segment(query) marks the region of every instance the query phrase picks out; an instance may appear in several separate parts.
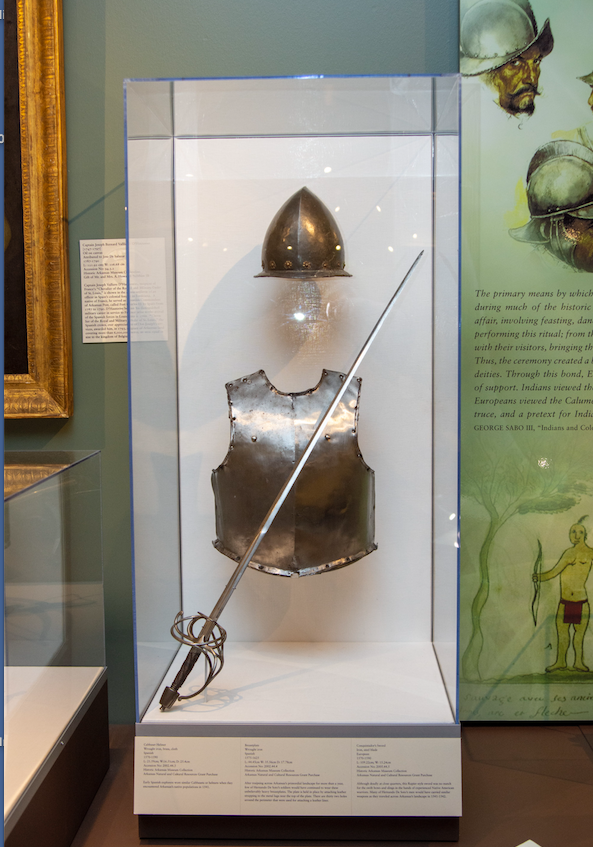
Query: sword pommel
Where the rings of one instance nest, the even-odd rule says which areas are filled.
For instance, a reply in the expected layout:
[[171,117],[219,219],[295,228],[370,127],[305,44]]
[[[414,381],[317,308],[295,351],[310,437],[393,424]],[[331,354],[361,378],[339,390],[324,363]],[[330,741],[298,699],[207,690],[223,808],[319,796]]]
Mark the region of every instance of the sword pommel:
[[179,695],[177,691],[172,688],[168,686],[163,690],[160,700],[160,711],[166,711],[172,707],[178,699]]

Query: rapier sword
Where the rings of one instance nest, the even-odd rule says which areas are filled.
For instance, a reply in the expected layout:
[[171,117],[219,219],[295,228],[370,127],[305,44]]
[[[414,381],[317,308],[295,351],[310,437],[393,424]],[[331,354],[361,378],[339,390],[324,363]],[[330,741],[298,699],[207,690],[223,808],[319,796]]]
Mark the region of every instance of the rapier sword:
[[[160,699],[160,710],[165,711],[171,708],[177,700],[190,699],[202,692],[223,667],[222,651],[226,634],[217,622],[219,618],[299,476],[349,385],[354,373],[361,363],[390,312],[403,287],[425,251],[421,251],[401,281],[354,361],[328,408],[318,423],[300,459],[279,492],[209,616],[199,614],[191,618],[192,623],[188,626],[188,636],[176,635],[185,620],[182,612],[178,615],[171,631],[175,638],[183,643],[192,643],[191,648],[172,684],[164,689]],[[200,690],[190,695],[180,696],[179,690],[193,669],[202,654],[210,669],[205,683]],[[203,619],[203,625],[197,637],[193,637],[192,624]],[[216,629],[220,635],[214,635]]]

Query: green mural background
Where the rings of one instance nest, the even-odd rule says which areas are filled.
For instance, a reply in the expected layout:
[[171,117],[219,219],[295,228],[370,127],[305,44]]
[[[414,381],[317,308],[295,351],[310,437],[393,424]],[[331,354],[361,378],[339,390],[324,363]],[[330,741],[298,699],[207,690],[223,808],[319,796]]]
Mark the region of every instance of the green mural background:
[[[579,78],[593,71],[590,37],[593,28],[593,4],[584,0],[534,0],[531,6],[541,36],[548,18],[555,46],[538,59],[539,80],[533,115],[510,115],[493,76],[463,76],[462,216],[461,527],[460,716],[462,720],[590,720],[593,714],[593,629],[588,625],[593,533],[593,262],[588,271],[573,267],[576,244],[593,234],[591,218],[577,219],[575,232],[570,229],[571,216],[560,214],[535,219],[535,231],[549,233],[554,225],[563,243],[520,241],[508,233],[530,222],[526,177],[541,161],[533,156],[544,145],[556,169],[553,190],[566,183],[559,140],[582,144],[593,137],[590,83]],[[580,600],[580,616],[572,619],[559,600],[564,599]],[[581,170],[588,176],[591,146],[569,148],[585,160]],[[593,181],[581,188],[581,207],[593,203]],[[536,176],[531,173],[531,213],[537,212]],[[461,37],[463,54],[464,17],[471,3],[461,4]],[[557,210],[564,213],[572,201],[567,193]],[[569,530],[579,521],[584,529],[577,538]],[[564,557],[557,571],[541,580]],[[529,12],[529,5],[521,0],[516,5]]]

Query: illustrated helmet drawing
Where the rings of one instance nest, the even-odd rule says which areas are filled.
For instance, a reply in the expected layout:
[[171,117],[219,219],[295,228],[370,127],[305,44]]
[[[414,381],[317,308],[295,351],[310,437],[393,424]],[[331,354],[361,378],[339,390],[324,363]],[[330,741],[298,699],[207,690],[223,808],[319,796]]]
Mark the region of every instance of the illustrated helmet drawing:
[[479,0],[465,11],[462,18],[460,30],[460,72],[466,76],[472,76],[495,70],[512,61],[532,46],[536,44],[545,58],[552,51],[554,43],[549,19],[546,20],[540,33],[529,0]]
[[295,279],[310,279],[332,277],[351,277],[345,270],[345,258],[344,243],[338,226],[330,211],[320,199],[307,188],[303,187],[288,199],[275,215],[267,229],[262,248],[262,271],[256,277],[275,277]]
[[588,85],[592,87],[593,87],[593,72],[590,73],[584,76],[578,77],[578,79],[584,82]]
[[533,243],[543,243],[548,241],[548,237],[542,230],[541,222],[547,219],[568,213],[575,217],[586,219],[593,219],[593,151],[578,142],[558,140],[549,142],[538,149],[532,158],[527,172],[527,191],[528,203],[531,219],[525,226],[509,230],[509,234],[517,240]]

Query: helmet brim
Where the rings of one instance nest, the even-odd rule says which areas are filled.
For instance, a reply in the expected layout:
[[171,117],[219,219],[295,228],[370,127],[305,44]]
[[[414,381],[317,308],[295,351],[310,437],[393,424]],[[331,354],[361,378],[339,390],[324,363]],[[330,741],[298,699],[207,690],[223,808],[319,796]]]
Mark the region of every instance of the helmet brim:
[[509,235],[514,239],[521,242],[536,244],[545,244],[550,240],[541,233],[541,225],[542,219],[536,219],[532,218],[526,225],[517,228],[509,229]]
[[512,61],[533,46],[537,46],[541,50],[542,58],[548,56],[551,52],[554,45],[554,41],[551,29],[550,20],[547,18],[540,32],[535,38],[520,49],[501,57],[475,58],[469,57],[460,52],[460,71],[463,76],[477,76],[487,72],[496,70],[508,63]]
[[593,204],[589,204],[582,207],[574,209],[568,210],[568,214],[581,219],[589,220],[593,220]]
[[566,214],[585,220],[593,220],[593,204],[590,203],[579,208],[574,208],[552,213],[548,215],[533,216],[527,224],[521,227],[509,229],[509,235],[517,241],[535,244],[545,244],[550,240],[541,231],[541,224],[547,220],[556,217],[562,217]]
[[254,278],[266,277],[270,277],[288,279],[300,279],[304,280],[309,279],[343,277],[352,277],[352,275],[344,270],[337,269],[333,270],[285,270],[263,271],[255,275]]

